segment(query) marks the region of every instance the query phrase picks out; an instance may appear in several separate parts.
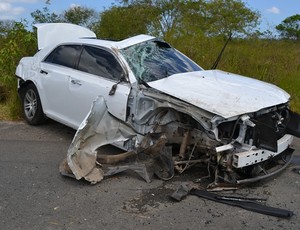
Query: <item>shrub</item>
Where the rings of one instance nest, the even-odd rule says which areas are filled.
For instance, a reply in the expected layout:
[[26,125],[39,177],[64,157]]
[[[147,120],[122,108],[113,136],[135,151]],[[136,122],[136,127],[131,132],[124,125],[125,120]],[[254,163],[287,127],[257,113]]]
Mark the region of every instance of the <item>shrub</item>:
[[17,86],[17,78],[15,77],[15,73],[16,67],[20,59],[25,56],[29,56],[34,54],[36,50],[36,39],[34,33],[27,31],[24,24],[17,21],[13,26],[2,39],[2,46],[0,49],[0,102],[5,109],[11,119],[15,119],[19,117],[21,113],[20,107],[20,103],[18,97],[16,88]]

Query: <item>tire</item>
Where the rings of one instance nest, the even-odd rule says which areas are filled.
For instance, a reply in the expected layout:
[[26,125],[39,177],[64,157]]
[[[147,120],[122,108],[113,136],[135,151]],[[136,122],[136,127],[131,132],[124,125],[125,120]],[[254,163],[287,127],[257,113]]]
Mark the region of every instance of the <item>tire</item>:
[[29,84],[23,89],[22,89],[21,93],[22,107],[24,119],[31,125],[38,125],[44,123],[46,119],[43,111],[42,106],[38,92],[36,86],[33,84]]

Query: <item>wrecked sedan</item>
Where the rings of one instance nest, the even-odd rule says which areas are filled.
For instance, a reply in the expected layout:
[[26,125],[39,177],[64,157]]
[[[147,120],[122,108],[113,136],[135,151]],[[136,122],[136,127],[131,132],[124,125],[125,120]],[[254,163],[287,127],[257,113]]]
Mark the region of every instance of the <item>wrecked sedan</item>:
[[[22,101],[25,119],[30,124],[35,125],[43,122],[46,117],[50,118],[78,130],[85,117],[87,118],[81,128],[95,126],[93,115],[99,113],[99,107],[106,107],[109,117],[102,120],[108,129],[102,128],[96,132],[77,133],[70,148],[77,146],[78,155],[83,151],[74,140],[88,138],[79,144],[93,146],[95,151],[100,145],[91,136],[98,132],[107,139],[103,144],[112,143],[127,152],[113,161],[109,161],[102,155],[99,163],[108,163],[128,165],[127,158],[135,155],[135,160],[143,161],[140,153],[156,157],[164,151],[172,155],[159,162],[167,168],[166,176],[162,175],[163,166],[154,173],[163,179],[171,178],[175,170],[182,172],[193,164],[207,164],[207,173],[214,179],[212,186],[222,182],[236,185],[260,180],[280,172],[288,165],[293,151],[290,147],[293,136],[300,137],[299,115],[289,109],[289,94],[274,85],[238,75],[218,70],[205,70],[167,43],[152,36],[140,35],[120,41],[97,40],[94,33],[84,28],[69,24],[61,23],[57,24],[37,24],[39,51],[32,57],[23,57],[15,71],[18,78],[18,91]],[[119,128],[123,126],[130,129],[129,134],[118,139],[106,134],[113,125],[109,120],[116,120]],[[82,177],[94,183],[101,180],[78,174],[70,156],[67,162],[78,180]],[[93,156],[91,162],[92,168],[98,167],[97,156]],[[78,163],[82,157],[77,157],[76,162]],[[120,167],[114,170],[120,171]],[[79,164],[78,169],[82,168]]]

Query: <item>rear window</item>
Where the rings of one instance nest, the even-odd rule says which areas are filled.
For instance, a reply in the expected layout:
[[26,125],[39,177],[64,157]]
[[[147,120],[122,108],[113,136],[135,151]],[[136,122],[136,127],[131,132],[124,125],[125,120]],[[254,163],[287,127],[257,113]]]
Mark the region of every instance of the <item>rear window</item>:
[[59,65],[68,67],[73,68],[78,57],[80,53],[81,47],[80,45],[63,45],[59,46],[55,49],[48,55],[44,61],[44,62],[51,63]]

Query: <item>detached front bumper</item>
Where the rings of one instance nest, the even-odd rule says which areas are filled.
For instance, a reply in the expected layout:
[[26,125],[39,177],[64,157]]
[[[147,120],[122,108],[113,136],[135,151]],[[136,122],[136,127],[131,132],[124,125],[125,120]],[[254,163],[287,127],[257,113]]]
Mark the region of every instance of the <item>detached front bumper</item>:
[[287,134],[277,141],[278,152],[273,152],[268,150],[260,149],[250,149],[250,150],[234,154],[233,157],[233,166],[237,169],[243,170],[249,168],[252,170],[252,176],[242,179],[237,180],[235,184],[244,184],[251,183],[266,179],[275,175],[281,172],[288,166],[291,161],[294,149],[290,148],[290,143],[291,145],[294,136]]
[[256,164],[263,162],[280,154],[290,147],[291,142],[292,144],[293,136],[291,135],[287,134],[277,141],[278,150],[277,152],[273,152],[268,150],[262,149],[253,149],[243,152],[235,153],[233,156],[233,166],[236,168],[240,168]]

